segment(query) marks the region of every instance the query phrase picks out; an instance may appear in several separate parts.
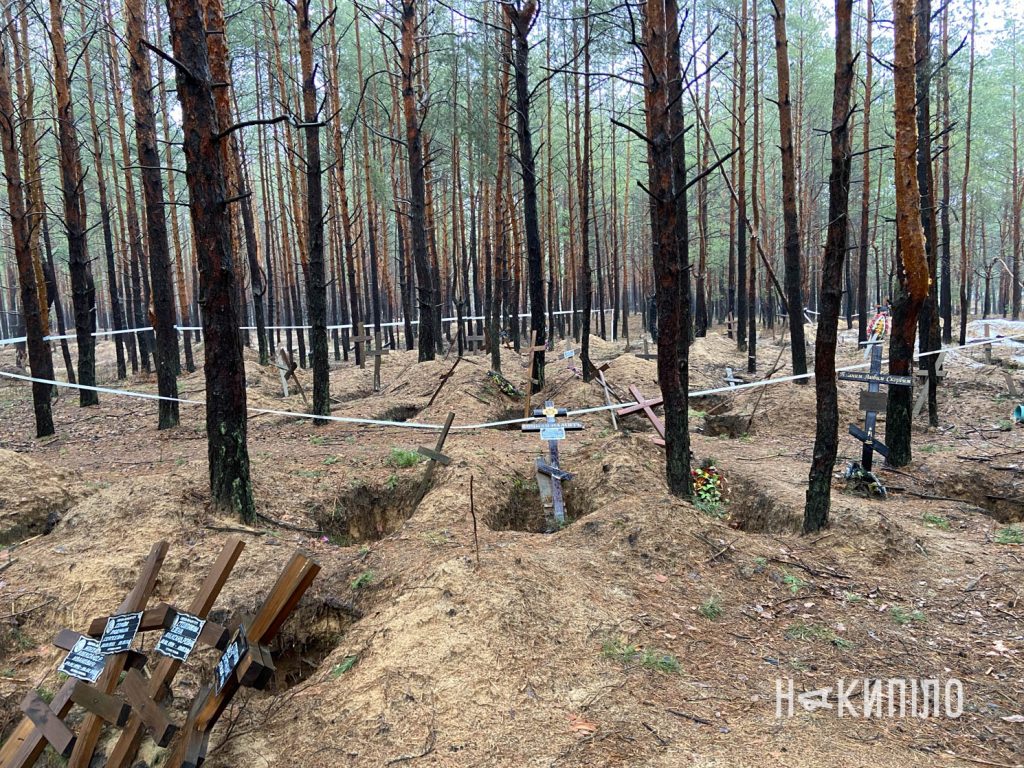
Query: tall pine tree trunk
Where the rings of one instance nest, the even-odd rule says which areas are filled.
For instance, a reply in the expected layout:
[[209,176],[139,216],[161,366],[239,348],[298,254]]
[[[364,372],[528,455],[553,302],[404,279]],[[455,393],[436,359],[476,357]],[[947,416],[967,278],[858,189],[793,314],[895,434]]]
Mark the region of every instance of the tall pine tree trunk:
[[256,519],[246,440],[247,427],[245,377],[238,318],[233,298],[235,276],[227,211],[226,172],[220,145],[223,141],[214,100],[201,0],[167,0],[174,56],[179,64],[176,73],[177,91],[182,107],[186,177],[190,193],[190,207],[197,248],[200,284],[198,289],[203,300],[202,322],[205,341],[206,420],[211,494],[215,503],[238,514],[247,523]]
[[[63,12],[61,0],[50,0],[50,39],[53,55],[58,131],[59,163],[64,206],[64,220],[68,241],[68,255],[78,350],[78,381],[82,386],[96,386],[95,357],[96,304],[94,284],[87,252],[86,231],[86,208],[81,160],[71,94],[70,72],[65,42]],[[99,404],[97,393],[93,390],[79,389],[79,402],[82,407]]]
[[158,391],[161,397],[158,406],[158,429],[169,429],[179,423],[178,393],[176,377],[180,369],[176,322],[175,301],[166,223],[160,154],[158,148],[149,53],[143,42],[147,35],[146,0],[126,0],[125,5],[131,87],[135,118],[135,131],[145,204],[152,297],[151,309],[155,333],[154,356],[157,374]]
[[839,417],[835,365],[838,325],[843,289],[843,264],[846,257],[849,226],[848,214],[851,161],[850,119],[852,114],[850,105],[854,74],[853,70],[851,21],[853,0],[835,0],[836,27],[834,92],[831,130],[831,171],[829,179],[829,222],[823,262],[820,296],[820,314],[818,320],[815,351],[816,433],[804,514],[803,533],[813,533],[827,524],[830,507],[831,480],[838,447],[838,429]]

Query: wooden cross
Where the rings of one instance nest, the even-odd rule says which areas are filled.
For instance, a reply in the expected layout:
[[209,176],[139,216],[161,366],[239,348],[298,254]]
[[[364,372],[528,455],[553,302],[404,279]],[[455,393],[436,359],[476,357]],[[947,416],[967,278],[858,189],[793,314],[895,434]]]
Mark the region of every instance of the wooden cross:
[[608,385],[605,378],[604,373],[609,367],[609,363],[606,362],[596,369],[598,378],[603,390],[606,406],[609,406],[608,413],[609,411],[613,429],[617,431],[617,425],[615,409],[611,407],[611,400]]
[[375,348],[369,351],[368,354],[374,357],[374,370],[373,391],[380,391],[380,379],[381,357],[390,353],[382,347],[382,342],[381,333],[378,329],[374,333]]
[[467,352],[483,352],[485,349],[485,334],[467,334],[465,337]]
[[744,379],[736,377],[732,367],[726,367],[726,374],[724,378],[725,381],[730,387],[734,387],[738,384],[746,383]]
[[654,443],[661,446],[665,446],[665,427],[661,419],[654,413],[653,408],[663,405],[663,397],[660,396],[649,400],[644,397],[636,385],[630,385],[629,391],[638,404],[617,410],[619,416],[624,416],[639,412],[643,412],[660,437],[652,439]]
[[649,352],[648,340],[645,335],[643,339],[643,354],[637,355],[637,357],[647,360],[657,360],[657,352],[653,353],[653,354]]
[[270,660],[267,648],[320,571],[320,565],[297,551],[288,563],[259,610],[244,629],[246,645],[237,663],[227,671],[218,690],[207,687],[197,698],[165,764],[166,768],[197,768],[205,757],[210,733],[240,687],[254,683],[259,685],[266,681]]
[[[991,365],[992,363],[992,344],[984,344],[985,354],[985,363]],[[989,323],[983,323],[984,333],[984,338],[989,340],[991,331]]]
[[572,479],[572,474],[560,469],[558,442],[565,439],[565,432],[581,430],[585,427],[581,422],[557,422],[556,417],[568,415],[566,409],[554,407],[553,401],[546,401],[544,408],[532,412],[535,417],[545,417],[545,422],[521,424],[521,431],[528,432],[535,431],[540,433],[542,440],[547,440],[549,449],[549,462],[545,463],[540,457],[535,461],[539,480],[545,477],[549,479],[555,521],[560,528],[565,522],[565,509],[561,483]]
[[531,330],[530,345],[525,351],[528,357],[527,378],[525,393],[524,418],[529,418],[531,413],[531,403],[533,387],[536,382],[533,377],[535,360],[535,353],[540,352],[544,352],[546,348],[544,345],[537,345],[536,340],[537,330]]
[[887,402],[887,397],[881,394],[879,386],[883,384],[890,386],[912,386],[911,376],[900,376],[881,373],[882,340],[873,340],[864,343],[870,346],[871,360],[869,373],[846,371],[839,372],[838,376],[839,380],[868,382],[868,390],[861,393],[861,407],[865,409],[865,424],[863,429],[853,424],[849,425],[849,433],[863,442],[861,466],[864,471],[870,472],[872,468],[874,450],[887,457],[888,449],[884,443],[875,437],[878,410],[883,410]]
[[350,337],[350,340],[355,343],[357,360],[359,361],[360,368],[365,368],[365,357],[363,343],[368,344],[373,339],[365,332],[363,322],[356,323],[357,332]]
[[[23,768],[34,764],[48,743],[52,743],[62,756],[70,758],[69,765],[88,765],[98,740],[103,723],[101,718],[91,713],[86,715],[77,738],[68,739],[68,731],[62,722],[73,705],[72,695],[78,681],[68,678],[48,706],[30,694],[23,703],[26,718],[17,726],[0,750],[0,765],[4,768]],[[155,587],[157,577],[168,549],[167,541],[160,541],[153,545],[134,587],[118,608],[117,615],[143,610]],[[107,657],[103,670],[95,687],[101,694],[110,695],[127,665],[129,654],[123,653]],[[56,742],[48,742],[52,736]]]
[[429,462],[422,477],[417,497],[416,506],[427,493],[437,464],[444,466],[450,465],[452,459],[442,452],[445,443],[455,416],[454,411],[449,413],[433,450],[422,446],[417,448],[417,453],[427,458]]
[[[913,417],[916,418],[921,414],[928,399],[929,388],[928,385],[929,378],[927,369],[919,369],[916,373],[918,393],[913,410]],[[942,379],[946,377],[947,372],[944,368],[945,351],[941,351],[936,356],[935,366],[937,379]]]

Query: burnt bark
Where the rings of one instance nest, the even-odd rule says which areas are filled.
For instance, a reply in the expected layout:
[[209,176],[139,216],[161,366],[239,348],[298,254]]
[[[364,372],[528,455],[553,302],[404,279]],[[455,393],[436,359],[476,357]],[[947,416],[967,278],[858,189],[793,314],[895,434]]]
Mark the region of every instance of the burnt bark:
[[[61,0],[50,0],[51,21],[50,28],[50,39],[53,56],[58,132],[58,150],[64,209],[64,220],[68,241],[68,254],[78,350],[78,380],[81,385],[91,387],[96,386],[95,359],[96,302],[94,283],[87,253],[86,230],[86,209],[80,153],[71,94],[70,70],[67,56]],[[79,389],[79,402],[82,407],[98,404],[98,394],[92,389]]]
[[245,375],[236,309],[232,299],[236,279],[230,241],[226,199],[226,176],[220,144],[223,140],[214,101],[202,8],[199,0],[167,0],[174,56],[180,64],[176,69],[177,90],[182,109],[186,177],[190,194],[190,211],[197,247],[203,331],[206,344],[204,370],[206,385],[206,418],[211,495],[215,503],[231,510],[249,523],[256,519],[246,440],[247,429]]
[[843,291],[843,266],[846,256],[849,226],[848,214],[851,167],[851,143],[850,136],[851,96],[854,74],[853,70],[851,22],[853,0],[835,0],[836,27],[834,92],[831,131],[831,170],[829,180],[829,223],[823,259],[818,323],[815,348],[816,433],[804,514],[803,533],[813,533],[828,524],[832,474],[837,452],[839,415],[835,365],[838,323]]
[[151,311],[155,334],[154,357],[159,395],[164,398],[158,401],[158,429],[166,429],[176,426],[180,420],[176,377],[180,370],[180,363],[176,324],[175,300],[165,213],[160,154],[157,144],[156,123],[149,53],[144,44],[147,26],[145,0],[126,0],[125,5],[131,87],[135,118],[135,132],[144,197],[148,243],[151,292]]
[[[30,245],[30,225],[26,214],[24,185],[22,181],[15,130],[17,121],[12,94],[6,44],[0,39],[0,146],[2,150],[8,197],[8,209],[15,252],[30,366],[34,378],[54,381],[54,369],[49,345],[43,340],[47,330],[43,327],[40,300]],[[54,434],[51,401],[52,386],[38,381],[32,383],[33,405],[36,424],[36,437],[44,437]],[[11,35],[11,28],[8,24],[7,31]]]

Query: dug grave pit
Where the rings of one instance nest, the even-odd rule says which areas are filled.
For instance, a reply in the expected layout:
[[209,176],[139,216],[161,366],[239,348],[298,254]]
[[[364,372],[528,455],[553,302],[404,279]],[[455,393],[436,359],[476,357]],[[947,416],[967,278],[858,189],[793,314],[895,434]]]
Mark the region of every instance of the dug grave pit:
[[529,533],[554,533],[592,512],[594,508],[589,487],[577,479],[563,483],[562,488],[565,507],[565,521],[560,527],[550,508],[545,510],[536,479],[524,477],[517,472],[513,477],[505,499],[494,509],[484,514],[483,521],[492,531],[517,531]]
[[314,514],[317,525],[333,543],[343,546],[347,546],[380,540],[399,530],[412,515],[420,494],[421,480],[419,475],[402,476],[397,473],[391,475],[382,483],[354,482],[338,497],[333,506],[323,508]]

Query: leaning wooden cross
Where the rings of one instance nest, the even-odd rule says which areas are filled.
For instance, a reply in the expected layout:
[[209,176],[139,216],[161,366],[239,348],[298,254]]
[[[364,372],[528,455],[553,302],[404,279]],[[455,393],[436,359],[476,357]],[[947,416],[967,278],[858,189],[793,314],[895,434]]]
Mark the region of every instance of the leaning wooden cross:
[[584,429],[584,425],[579,422],[558,422],[555,418],[568,415],[566,409],[555,407],[552,401],[546,401],[543,409],[534,410],[533,416],[545,417],[545,421],[520,425],[523,432],[540,432],[541,439],[548,441],[549,459],[547,463],[541,458],[536,459],[536,468],[538,476],[538,484],[542,492],[542,497],[546,495],[542,480],[550,483],[551,500],[556,526],[561,527],[565,521],[565,506],[561,483],[572,479],[572,474],[561,469],[559,465],[559,441],[564,440],[566,431],[576,431]]
[[651,441],[658,445],[665,446],[665,426],[661,419],[654,413],[653,408],[663,405],[663,398],[659,397],[647,400],[635,385],[630,385],[629,392],[636,401],[636,405],[629,406],[619,409],[617,413],[620,417],[643,412],[659,436]]
[[854,424],[849,425],[849,433],[863,442],[861,466],[864,471],[871,472],[873,461],[873,452],[877,451],[885,457],[889,456],[887,446],[875,436],[877,413],[886,409],[887,403],[887,394],[880,392],[879,385],[896,386],[912,386],[912,377],[881,373],[882,347],[883,342],[879,340],[863,342],[871,347],[871,360],[869,372],[841,371],[838,375],[838,380],[868,382],[868,389],[860,392],[860,409],[865,411],[865,423],[863,429]]
[[[69,767],[86,768],[94,762],[94,753],[104,725],[123,729],[105,763],[108,768],[126,768],[132,764],[146,732],[159,747],[167,746],[179,731],[161,704],[169,693],[173,678],[198,644],[225,651],[217,670],[220,691],[224,691],[226,674],[237,674],[242,685],[262,687],[269,683],[274,669],[267,645],[307,588],[320,567],[299,553],[294,556],[258,616],[231,639],[228,630],[206,618],[245,545],[239,538],[230,538],[186,612],[164,603],[146,611],[145,606],[168,548],[166,541],[155,544],[134,588],[113,616],[94,619],[84,635],[64,629],[53,642],[69,652],[59,669],[70,677],[49,705],[33,691],[26,696],[22,707],[27,716],[0,750],[0,768],[18,768],[34,765],[47,743],[68,760]],[[160,657],[147,678],[140,672],[148,657],[131,649],[138,632],[165,630],[152,649]],[[167,766],[199,765],[205,749],[205,739],[194,737],[187,722],[182,741],[199,747],[186,754],[183,762],[168,761]],[[76,736],[64,721],[75,703],[87,711]],[[266,629],[256,622],[265,613],[273,619]],[[217,720],[203,720],[205,738]]]
[[433,450],[422,446],[417,448],[417,452],[430,460],[423,475],[417,495],[416,506],[428,492],[437,463],[447,467],[451,462],[451,458],[442,452],[443,447],[448,435],[455,416],[455,412],[449,412],[448,416]]

